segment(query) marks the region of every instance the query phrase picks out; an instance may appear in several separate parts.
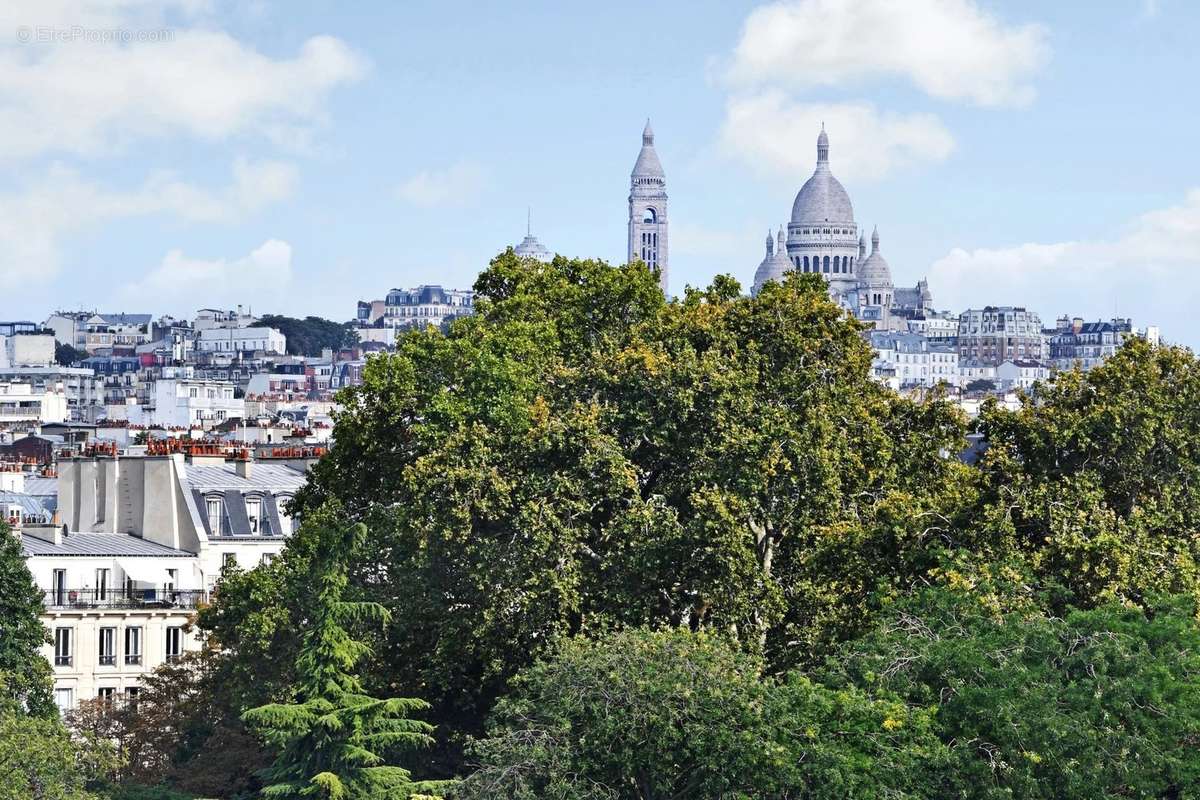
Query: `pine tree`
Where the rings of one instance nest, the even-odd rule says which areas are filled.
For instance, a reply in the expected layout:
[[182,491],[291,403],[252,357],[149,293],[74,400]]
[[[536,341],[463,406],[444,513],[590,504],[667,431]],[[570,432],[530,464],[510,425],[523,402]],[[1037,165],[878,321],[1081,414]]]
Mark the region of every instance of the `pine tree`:
[[51,691],[50,665],[40,651],[41,646],[48,641],[48,632],[39,618],[44,609],[42,593],[35,584],[22,556],[20,543],[6,523],[0,520],[0,701],[11,701],[26,713],[40,717],[55,717],[56,713]]
[[372,602],[354,602],[343,599],[348,584],[346,557],[365,539],[366,529],[361,523],[343,531],[330,523],[313,519],[320,545],[314,552],[310,564],[314,601],[296,665],[298,684],[295,688],[296,702],[265,705],[243,713],[243,721],[279,753],[274,763],[265,773],[264,797],[276,800],[319,798],[326,800],[406,800],[448,788],[448,782],[414,782],[408,769],[387,764],[380,751],[427,746],[433,742],[431,725],[409,716],[428,707],[424,700],[404,698],[377,699],[367,695],[353,669],[369,651],[369,646],[353,637],[346,627],[367,622],[386,623],[390,615],[383,606]]

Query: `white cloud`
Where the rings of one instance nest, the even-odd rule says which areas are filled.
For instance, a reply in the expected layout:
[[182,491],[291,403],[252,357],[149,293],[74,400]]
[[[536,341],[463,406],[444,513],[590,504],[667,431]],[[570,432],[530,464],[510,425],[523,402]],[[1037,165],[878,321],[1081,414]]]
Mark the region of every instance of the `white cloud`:
[[205,302],[230,305],[241,301],[248,296],[277,296],[292,283],[292,247],[285,241],[269,239],[245,257],[232,260],[222,259],[207,260],[188,257],[181,250],[171,250],[164,257],[161,263],[138,282],[126,288],[125,295],[131,300],[151,298],[161,307],[193,300],[198,287],[203,287]]
[[1043,315],[1067,313],[1100,317],[1117,313],[1134,316],[1136,325],[1161,324],[1167,337],[1199,344],[1194,329],[1194,299],[1200,296],[1200,189],[1193,189],[1179,205],[1143,213],[1108,239],[1023,244],[1005,248],[955,249],[933,264],[928,275],[938,306],[960,308],[990,304],[1020,304],[1023,298],[1037,298]]
[[725,76],[732,84],[741,86],[778,85],[799,89],[830,86],[896,76],[907,79],[924,92],[939,99],[971,102],[982,106],[1021,105],[1031,101],[1035,92],[1029,81],[1050,55],[1046,29],[1036,24],[1008,25],[970,0],[784,0],[756,8],[747,19]]
[[898,114],[878,111],[869,103],[845,103],[823,104],[793,101],[780,90],[769,90],[758,94],[735,96],[728,100],[720,137],[721,149],[763,175],[793,181],[811,174],[816,158],[815,140],[823,122],[831,140],[831,160],[840,179],[879,179],[896,168],[919,163],[941,161],[950,155],[955,145],[953,137],[936,116],[922,113]]
[[107,190],[80,177],[79,173],[58,164],[50,167],[43,178],[23,192],[0,195],[0,287],[17,287],[52,278],[60,270],[60,242],[69,235],[115,220],[169,214],[190,222],[230,222],[290,195],[297,180],[293,165],[272,161],[248,161],[240,159],[233,164],[231,184],[214,190],[190,184],[167,172],[154,173],[138,187],[123,191]]
[[[304,142],[311,125],[322,120],[327,96],[334,89],[364,75],[366,60],[341,40],[328,36],[313,36],[290,58],[273,58],[221,31],[204,27],[164,26],[161,9],[134,1],[123,3],[83,3],[19,4],[0,13],[0,86],[0,157],[17,159],[49,154],[98,155],[120,150],[138,140],[182,134],[213,141],[248,135],[265,136],[278,143]],[[39,30],[64,31],[71,37],[74,30],[167,31],[164,41],[94,41],[85,39],[38,43]],[[31,44],[18,41],[19,31],[35,38]],[[195,4],[183,3],[185,18]]]
[[407,179],[397,187],[397,197],[412,205],[424,208],[461,207],[473,204],[486,186],[487,176],[481,166],[465,161],[460,161],[444,169],[423,171]]

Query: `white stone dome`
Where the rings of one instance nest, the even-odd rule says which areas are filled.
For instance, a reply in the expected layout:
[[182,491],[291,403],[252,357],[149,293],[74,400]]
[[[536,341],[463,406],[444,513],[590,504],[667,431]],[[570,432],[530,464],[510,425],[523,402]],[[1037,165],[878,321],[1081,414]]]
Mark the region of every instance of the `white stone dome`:
[[791,223],[804,225],[832,223],[839,224],[854,224],[853,208],[848,194],[843,186],[832,174],[829,167],[828,154],[829,148],[827,135],[823,129],[818,136],[818,158],[815,172],[805,183],[797,194],[792,208]]
[[889,264],[879,251],[879,235],[876,229],[872,235],[872,249],[870,255],[858,265],[857,276],[860,284],[875,287],[889,287],[893,286]]
[[786,252],[786,244],[782,228],[778,235],[778,246],[773,246],[771,234],[766,235],[766,255],[756,271],[751,293],[756,296],[766,282],[770,281],[782,282],[786,272],[795,270],[795,266],[789,259]]
[[553,259],[553,255],[534,235],[527,235],[519,244],[514,247],[514,252],[517,256],[525,258],[532,258],[541,262],[549,262]]

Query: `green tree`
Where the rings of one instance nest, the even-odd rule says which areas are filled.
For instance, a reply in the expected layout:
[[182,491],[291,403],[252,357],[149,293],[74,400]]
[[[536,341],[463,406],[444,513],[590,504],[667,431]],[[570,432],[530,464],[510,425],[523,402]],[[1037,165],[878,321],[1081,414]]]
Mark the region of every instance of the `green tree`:
[[52,686],[50,667],[40,648],[49,641],[49,634],[40,618],[43,611],[43,593],[36,585],[26,565],[19,539],[13,535],[7,523],[0,520],[0,702],[12,701],[31,715],[50,718],[57,716],[51,690]]
[[361,545],[367,530],[360,524],[344,530],[315,521],[310,526],[323,526],[315,536],[323,545],[310,575],[314,591],[297,665],[296,702],[270,704],[246,711],[242,718],[279,752],[274,764],[267,770],[263,796],[274,798],[325,798],[339,800],[362,797],[404,799],[445,788],[445,782],[414,782],[408,769],[387,764],[383,752],[427,746],[432,742],[432,726],[409,716],[428,707],[421,699],[376,699],[365,694],[354,669],[369,647],[351,636],[345,625],[388,621],[388,611],[376,603],[346,601],[346,555]]
[[65,366],[71,366],[81,361],[89,356],[88,352],[84,350],[76,348],[68,344],[62,343],[55,341],[55,362],[60,365]]
[[449,332],[413,331],[398,339],[397,352],[370,359],[361,386],[343,391],[332,452],[318,463],[296,503],[300,516],[334,499],[372,529],[373,547],[351,566],[351,576],[396,614],[379,657],[384,677],[440,700],[439,718],[471,731],[509,678],[563,638],[612,625],[666,624],[733,631],[743,647],[764,652],[775,671],[800,661],[861,626],[881,581],[898,592],[931,564],[927,530],[957,489],[965,468],[943,455],[960,449],[966,424],[946,403],[905,401],[869,380],[871,354],[855,321],[829,300],[820,276],[795,275],[750,299],[726,276],[669,304],[646,266],[561,259],[542,265],[503,254],[479,277],[475,315],[455,322]]
[[981,378],[970,381],[965,387],[968,392],[995,392],[997,387],[994,381]]
[[279,315],[268,314],[261,317],[258,324],[280,331],[286,338],[287,353],[292,355],[319,356],[323,349],[337,350],[353,346],[359,342],[354,332],[352,323],[340,323],[314,316],[308,316],[302,319]]
[[264,748],[245,729],[231,703],[217,651],[211,645],[199,651],[185,654],[181,659],[160,665],[155,671],[141,678],[137,703],[110,704],[97,702],[83,704],[66,716],[68,727],[78,735],[98,737],[116,744],[125,758],[115,777],[118,783],[108,791],[114,798],[169,797],[173,791],[187,796],[232,798],[254,796],[261,786],[257,774],[271,762]]
[[896,694],[910,707],[936,709],[934,730],[954,755],[945,771],[952,781],[947,796],[991,800],[1013,797],[1062,800],[1108,797],[1180,798],[1200,787],[1200,635],[1191,598],[1179,597],[1149,604],[1147,611],[1114,604],[1057,617],[1036,610],[999,611],[970,590],[925,590],[896,605],[871,632],[845,645],[819,677],[826,684]]
[[997,548],[1023,554],[1040,584],[1061,590],[1055,608],[1069,604],[1088,606],[1113,598],[1137,603],[1154,594],[1179,592],[1200,593],[1200,361],[1188,349],[1153,346],[1141,339],[1132,339],[1111,359],[1086,373],[1078,370],[1059,373],[1053,382],[1043,385],[1036,401],[1026,397],[1020,410],[1011,413],[995,406],[984,409],[978,425],[989,445],[980,466],[987,485],[977,517],[979,529],[988,531]]
[[932,714],[893,700],[875,700],[854,689],[831,691],[797,675],[782,683],[760,677],[760,663],[717,635],[676,630],[655,632],[634,629],[597,640],[572,639],[552,658],[525,670],[514,683],[514,691],[497,705],[487,737],[472,744],[471,755],[477,766],[453,795],[459,800],[505,797],[514,800],[656,800],[668,798],[810,798],[928,798],[949,751],[932,735]]
[[116,755],[108,742],[90,737],[74,738],[57,718],[31,716],[10,700],[0,700],[0,800],[97,800],[88,787],[100,784],[117,763]]

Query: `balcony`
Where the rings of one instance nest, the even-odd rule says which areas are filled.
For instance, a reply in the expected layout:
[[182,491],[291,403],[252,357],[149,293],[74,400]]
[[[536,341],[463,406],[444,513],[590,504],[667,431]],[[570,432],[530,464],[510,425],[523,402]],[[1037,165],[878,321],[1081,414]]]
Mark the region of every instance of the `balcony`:
[[89,588],[74,590],[52,590],[44,592],[44,607],[49,610],[124,609],[174,609],[193,610],[209,602],[210,591],[206,590],[177,590],[162,588],[139,588],[131,591],[110,589],[103,591]]

